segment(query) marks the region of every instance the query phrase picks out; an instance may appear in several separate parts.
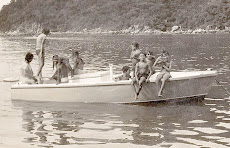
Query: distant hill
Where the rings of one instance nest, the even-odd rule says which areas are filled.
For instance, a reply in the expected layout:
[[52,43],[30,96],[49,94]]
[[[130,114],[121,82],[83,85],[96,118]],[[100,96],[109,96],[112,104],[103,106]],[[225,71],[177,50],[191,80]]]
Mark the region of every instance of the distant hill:
[[163,31],[170,30],[175,25],[182,26],[182,29],[190,29],[205,28],[208,26],[216,27],[222,29],[226,26],[230,26],[230,0],[11,0],[10,4],[3,7],[0,13],[0,31],[3,32],[13,31],[17,30],[21,32],[37,32],[41,30],[41,28],[48,28],[54,31],[59,31],[63,32],[68,31],[76,31],[96,29],[99,28],[104,31],[115,30],[123,30],[131,27],[136,26],[140,29],[154,29]]

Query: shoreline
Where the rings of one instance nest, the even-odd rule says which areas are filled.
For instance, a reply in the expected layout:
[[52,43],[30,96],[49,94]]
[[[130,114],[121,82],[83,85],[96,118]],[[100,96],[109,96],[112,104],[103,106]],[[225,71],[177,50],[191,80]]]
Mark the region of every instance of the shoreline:
[[[226,34],[230,33],[230,31],[229,29],[225,30],[208,30],[202,29],[190,30],[182,31],[184,30],[172,31],[168,31],[152,30],[141,31],[139,30],[134,31],[128,30],[110,31],[104,31],[96,29],[91,30],[73,31],[60,32],[54,31],[51,30],[51,34],[58,35],[73,35],[71,36],[78,35],[159,35],[164,34],[169,35],[188,34]],[[11,32],[1,33],[0,31],[0,36],[34,36],[40,33],[30,32],[25,32],[13,31],[9,31]]]

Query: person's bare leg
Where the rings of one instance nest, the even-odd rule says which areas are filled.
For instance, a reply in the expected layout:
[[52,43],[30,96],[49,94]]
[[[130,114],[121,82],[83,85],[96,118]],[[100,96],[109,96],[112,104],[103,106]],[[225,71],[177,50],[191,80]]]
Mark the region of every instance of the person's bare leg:
[[136,95],[137,89],[136,91],[137,88],[135,86],[136,80],[135,76],[132,80],[131,84],[133,89],[135,93],[135,101],[137,97]]
[[165,86],[165,81],[169,79],[170,75],[168,74],[164,74],[162,80],[161,88],[160,89],[158,95],[160,98],[162,96],[162,92]]
[[42,69],[44,65],[44,55],[42,58],[39,54],[38,57],[39,66],[38,70],[37,75],[36,75],[38,79],[38,84],[42,84]]
[[158,74],[155,81],[157,86],[160,88],[161,87],[160,82],[162,78],[162,74]]
[[166,81],[162,79],[162,82],[158,95],[160,98],[162,95],[162,91],[164,87],[165,82]]
[[136,94],[137,94],[137,98],[142,88],[143,84],[146,80],[146,78],[145,77],[141,77],[139,83],[139,88]]

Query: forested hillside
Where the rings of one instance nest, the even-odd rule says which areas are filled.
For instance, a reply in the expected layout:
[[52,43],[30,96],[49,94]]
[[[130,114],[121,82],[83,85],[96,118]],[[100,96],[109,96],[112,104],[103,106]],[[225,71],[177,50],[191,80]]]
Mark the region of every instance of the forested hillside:
[[163,31],[170,30],[172,26],[176,25],[180,26],[184,29],[190,29],[205,28],[209,25],[217,27],[221,29],[226,26],[230,26],[230,0],[11,0],[10,4],[3,7],[0,13],[0,31],[5,32],[17,30],[21,32],[36,32],[42,28],[48,28],[54,31],[74,31],[89,30],[99,28],[104,31],[115,30],[123,30],[131,27],[135,25],[142,29],[154,29]]

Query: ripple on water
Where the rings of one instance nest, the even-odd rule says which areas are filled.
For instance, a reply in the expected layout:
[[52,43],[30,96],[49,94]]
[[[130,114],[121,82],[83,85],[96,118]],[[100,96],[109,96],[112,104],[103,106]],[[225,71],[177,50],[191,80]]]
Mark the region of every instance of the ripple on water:
[[230,129],[230,123],[226,123],[221,122],[215,126],[218,126],[223,127],[229,129]]
[[172,132],[170,132],[171,134],[176,135],[199,135],[199,133],[193,131],[185,130],[175,130]]
[[218,134],[228,132],[227,130],[222,130],[213,128],[205,127],[195,127],[194,130],[199,131],[203,133],[210,134]]
[[90,129],[81,129],[77,132],[70,132],[66,133],[66,136],[69,137],[81,138],[88,139],[92,139],[109,140],[118,140],[120,139],[133,140],[132,133],[132,131],[125,131],[120,128],[117,128],[113,129],[109,131],[92,130]]
[[227,148],[229,147],[224,145],[211,142],[210,141],[208,142],[200,140],[193,139],[189,138],[185,138],[177,137],[178,140],[186,141],[187,142],[196,145],[194,146],[204,147],[219,148]]
[[209,121],[199,120],[193,120],[188,122],[189,123],[205,123]]

